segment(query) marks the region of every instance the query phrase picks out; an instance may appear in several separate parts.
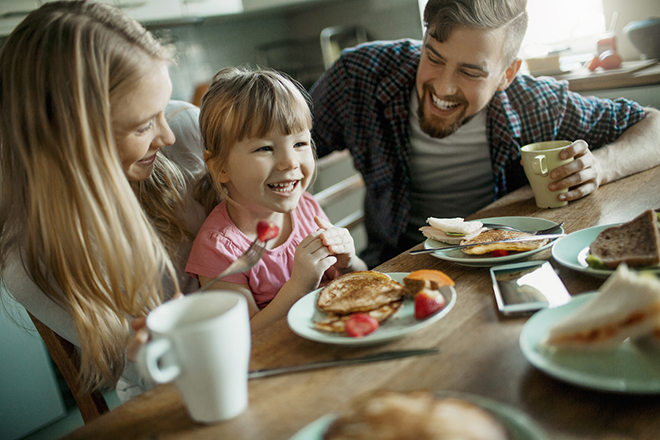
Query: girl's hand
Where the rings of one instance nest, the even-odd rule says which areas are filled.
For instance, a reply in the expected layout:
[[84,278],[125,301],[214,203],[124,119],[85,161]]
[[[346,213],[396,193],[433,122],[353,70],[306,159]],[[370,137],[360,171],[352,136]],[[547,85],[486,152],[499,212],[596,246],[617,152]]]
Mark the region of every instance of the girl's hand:
[[[140,317],[135,319],[131,323],[131,327],[135,333],[134,334],[129,341],[127,347],[127,356],[130,361],[135,362],[138,353],[141,347],[149,341],[149,334],[146,325],[146,317]],[[182,293],[178,292],[170,299],[172,300],[184,297]]]
[[308,292],[317,288],[324,273],[337,262],[337,258],[333,255],[323,243],[320,237],[322,231],[319,230],[305,237],[298,246],[295,251],[291,281],[294,281],[298,289],[303,292]]
[[337,263],[333,266],[343,273],[358,270],[366,270],[366,265],[356,255],[354,241],[349,231],[344,228],[338,228],[319,216],[315,216],[315,220],[320,229],[320,233],[319,237],[324,245],[332,255],[337,256]]

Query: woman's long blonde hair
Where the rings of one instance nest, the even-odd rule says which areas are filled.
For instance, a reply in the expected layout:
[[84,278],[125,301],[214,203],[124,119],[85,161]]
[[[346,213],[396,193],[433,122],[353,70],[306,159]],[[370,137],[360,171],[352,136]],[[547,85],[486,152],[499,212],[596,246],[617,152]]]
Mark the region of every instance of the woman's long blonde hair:
[[200,125],[203,142],[206,150],[205,159],[209,171],[198,180],[196,188],[196,197],[209,213],[223,198],[231,202],[228,191],[218,180],[213,178],[223,171],[232,147],[243,139],[258,138],[263,137],[273,130],[279,130],[284,136],[310,129],[312,125],[311,106],[311,99],[301,84],[283,73],[264,68],[230,67],[220,70],[214,77],[209,88],[202,98],[200,109]]
[[171,259],[177,244],[188,232],[180,219],[182,202],[179,192],[185,184],[180,169],[159,155],[151,178],[131,187],[122,170],[111,126],[111,105],[122,95],[131,91],[156,61],[171,62],[172,50],[159,44],[143,27],[117,10],[101,3],[65,1],[48,3],[30,14],[7,39],[0,53],[0,267],[5,267],[8,255],[19,255],[30,278],[50,297],[71,314],[81,345],[81,379],[87,390],[114,384],[123,370],[130,322],[162,302],[161,276],[168,273],[177,287],[176,275]]

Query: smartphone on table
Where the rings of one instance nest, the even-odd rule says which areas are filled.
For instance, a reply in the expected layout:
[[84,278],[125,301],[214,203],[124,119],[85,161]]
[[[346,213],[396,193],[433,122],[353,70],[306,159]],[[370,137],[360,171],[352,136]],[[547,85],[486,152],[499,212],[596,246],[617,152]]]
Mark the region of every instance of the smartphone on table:
[[525,262],[491,267],[490,270],[497,307],[502,314],[509,316],[527,315],[547,307],[555,307],[569,302],[572,297],[550,263],[546,261],[529,261]]

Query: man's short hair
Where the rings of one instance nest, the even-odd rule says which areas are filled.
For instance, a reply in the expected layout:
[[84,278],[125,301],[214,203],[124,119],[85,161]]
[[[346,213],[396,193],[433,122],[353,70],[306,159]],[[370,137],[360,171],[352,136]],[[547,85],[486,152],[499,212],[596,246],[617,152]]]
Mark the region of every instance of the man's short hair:
[[527,29],[528,17],[526,10],[527,0],[429,0],[424,11],[424,23],[431,37],[440,42],[445,42],[449,37],[452,31],[458,26],[464,26],[475,29],[505,29],[505,42],[502,55],[506,65],[510,64],[516,57]]

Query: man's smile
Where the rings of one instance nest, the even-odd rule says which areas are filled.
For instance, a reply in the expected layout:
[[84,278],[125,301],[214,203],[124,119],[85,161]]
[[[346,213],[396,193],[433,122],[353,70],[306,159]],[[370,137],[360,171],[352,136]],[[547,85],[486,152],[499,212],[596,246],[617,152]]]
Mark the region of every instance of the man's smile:
[[431,93],[430,95],[434,106],[441,110],[446,111],[451,110],[460,105],[460,103],[458,102],[452,101],[448,101],[441,99],[437,97],[433,94]]

